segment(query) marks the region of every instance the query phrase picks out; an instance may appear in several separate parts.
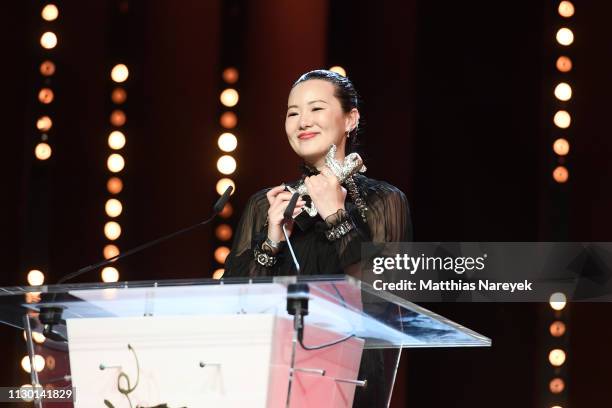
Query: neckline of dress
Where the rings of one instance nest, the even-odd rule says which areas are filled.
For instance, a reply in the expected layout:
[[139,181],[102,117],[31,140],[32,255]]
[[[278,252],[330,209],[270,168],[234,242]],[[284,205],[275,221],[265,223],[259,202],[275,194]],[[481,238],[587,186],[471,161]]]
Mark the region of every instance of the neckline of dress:
[[304,177],[317,175],[320,174],[320,171],[314,167],[304,162],[300,165],[300,169],[302,174]]

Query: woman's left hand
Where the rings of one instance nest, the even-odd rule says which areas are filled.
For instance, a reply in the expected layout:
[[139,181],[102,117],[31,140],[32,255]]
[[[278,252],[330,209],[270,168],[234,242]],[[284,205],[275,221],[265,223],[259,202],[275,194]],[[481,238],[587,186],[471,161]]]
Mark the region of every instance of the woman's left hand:
[[345,209],[345,200],[347,192],[340,184],[337,178],[326,166],[321,173],[315,176],[306,177],[304,182],[307,188],[309,194],[320,216],[324,220],[329,216],[336,213],[340,209]]

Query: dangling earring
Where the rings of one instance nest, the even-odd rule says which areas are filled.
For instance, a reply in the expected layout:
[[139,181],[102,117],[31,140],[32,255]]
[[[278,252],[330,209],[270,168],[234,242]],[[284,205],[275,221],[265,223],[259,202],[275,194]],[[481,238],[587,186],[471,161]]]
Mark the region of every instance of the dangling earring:
[[349,130],[346,131],[346,134],[347,138],[350,138],[351,133],[353,132],[357,133],[358,127],[358,122],[355,127],[353,129]]

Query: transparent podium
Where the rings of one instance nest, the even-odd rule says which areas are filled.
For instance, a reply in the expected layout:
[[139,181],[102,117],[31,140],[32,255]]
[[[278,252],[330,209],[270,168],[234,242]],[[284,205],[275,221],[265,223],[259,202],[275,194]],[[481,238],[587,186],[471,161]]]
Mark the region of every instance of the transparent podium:
[[[24,331],[28,356],[22,363],[30,372],[32,387],[22,394],[37,407],[168,407],[351,407],[375,388],[379,391],[369,394],[368,406],[389,406],[402,349],[420,347],[457,347],[490,346],[489,339],[416,305],[348,276],[332,276],[237,278],[218,280],[171,280],[0,288],[0,318],[3,323]],[[35,390],[62,390],[64,399],[54,399],[47,393]]]

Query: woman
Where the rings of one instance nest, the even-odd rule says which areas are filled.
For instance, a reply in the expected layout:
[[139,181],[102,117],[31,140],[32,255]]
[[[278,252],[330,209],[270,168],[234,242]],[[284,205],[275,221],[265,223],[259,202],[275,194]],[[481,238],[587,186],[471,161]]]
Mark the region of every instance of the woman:
[[[379,242],[408,241],[411,233],[408,206],[405,196],[400,190],[387,183],[370,179],[358,173],[346,179],[342,185],[326,163],[326,156],[332,144],[336,146],[335,160],[343,164],[346,155],[354,151],[360,119],[358,94],[350,80],[332,71],[316,70],[302,75],[293,85],[289,95],[285,127],[290,146],[304,162],[302,180],[287,185],[283,184],[257,193],[250,198],[237,229],[232,250],[226,262],[227,276],[295,275],[296,271],[282,231],[283,214],[293,194],[288,189],[303,182],[309,194],[300,197],[293,214],[299,222],[289,221],[286,227],[301,268],[300,274],[317,275],[344,273],[346,268],[360,261],[361,242]],[[311,219],[305,214],[301,214],[305,207],[315,207],[318,215]]]
[[[331,145],[336,145],[335,160],[343,164],[346,155],[352,153],[356,143],[360,117],[357,93],[352,83],[345,77],[331,71],[317,70],[304,74],[293,84],[288,100],[285,128],[290,145],[304,163],[302,180],[258,192],[251,197],[240,220],[233,246],[226,262],[226,276],[243,276],[294,275],[296,271],[282,231],[283,215],[292,195],[290,190],[303,183],[309,192],[298,200],[293,215],[296,221],[289,221],[286,227],[300,265],[300,274],[317,275],[344,273],[346,269],[360,261],[361,243],[370,241],[379,242],[406,241],[410,239],[410,220],[406,198],[400,190],[387,183],[370,179],[360,174],[356,174],[346,179],[342,185],[325,162]],[[354,406],[372,408],[385,406],[387,392],[385,388],[383,356],[381,350],[366,350],[363,355],[359,377],[368,379],[368,388],[357,388]],[[315,218],[302,213],[306,207],[316,208]]]

